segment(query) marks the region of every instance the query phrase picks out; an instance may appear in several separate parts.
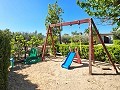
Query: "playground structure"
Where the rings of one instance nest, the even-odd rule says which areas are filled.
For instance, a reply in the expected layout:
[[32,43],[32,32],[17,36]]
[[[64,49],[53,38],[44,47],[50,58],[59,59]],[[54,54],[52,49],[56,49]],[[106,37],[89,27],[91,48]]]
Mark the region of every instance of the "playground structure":
[[[60,26],[65,26],[78,24],[79,26],[79,24],[88,23],[89,25],[89,74],[92,74],[92,62],[95,63],[94,56],[94,51],[93,36],[92,27],[94,27],[97,35],[100,41],[101,42],[104,49],[108,57],[109,61],[112,65],[116,72],[117,73],[118,73],[117,69],[113,61],[112,60],[110,55],[101,37],[95,24],[92,18],[88,19],[78,20],[70,22],[66,22],[54,24],[50,24],[48,28],[47,33],[46,39],[43,47],[42,59],[44,62],[45,58],[45,52],[47,43],[48,35],[50,35],[52,41],[52,45],[55,57],[56,57],[56,51],[54,46],[54,42],[52,34],[52,28],[56,27],[60,28]],[[70,53],[70,57],[71,55],[73,58],[74,54],[75,53]]]
[[38,57],[38,53],[37,49],[33,48],[32,47],[29,53],[29,55],[24,61],[25,64],[34,64],[38,62],[40,62],[40,58]]
[[31,64],[35,64],[41,61],[41,57],[39,57],[37,48],[31,48],[29,52],[29,55],[25,58],[21,60],[17,61],[14,60],[14,57],[11,57],[10,60],[10,68],[14,68],[16,63],[20,63],[30,65]]
[[69,69],[71,64],[74,59],[75,59],[75,62],[79,64],[81,64],[81,62],[80,57],[78,53],[78,49],[76,47],[74,53],[71,49],[72,48],[68,48],[71,50],[70,51],[67,56],[63,64],[61,65],[63,69],[64,68]]

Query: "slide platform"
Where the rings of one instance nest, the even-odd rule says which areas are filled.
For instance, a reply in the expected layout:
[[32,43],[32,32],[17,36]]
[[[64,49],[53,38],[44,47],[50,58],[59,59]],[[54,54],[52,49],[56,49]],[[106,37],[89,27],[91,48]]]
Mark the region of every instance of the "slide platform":
[[69,68],[76,54],[75,52],[69,52],[65,61],[61,66],[62,66],[62,68],[70,69]]

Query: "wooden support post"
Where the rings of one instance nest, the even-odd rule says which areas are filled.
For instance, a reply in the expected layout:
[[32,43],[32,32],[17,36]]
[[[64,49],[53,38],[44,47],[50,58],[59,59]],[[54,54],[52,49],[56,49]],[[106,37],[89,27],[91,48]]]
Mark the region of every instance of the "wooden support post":
[[92,56],[91,59],[93,63],[94,64],[95,64],[94,55],[94,46],[93,42],[94,44],[93,37],[93,31],[91,19],[90,18],[90,23],[91,23],[90,27],[91,35],[91,52]]
[[93,47],[93,42],[92,29],[91,18],[89,21],[89,73],[91,76],[92,72],[92,57],[93,53],[92,55],[93,51],[92,53],[93,49],[92,51]]
[[48,36],[50,32],[50,27],[48,27],[47,34],[44,45],[43,46],[42,57],[42,61],[46,60],[45,59],[45,56],[44,58],[46,48]]
[[106,53],[109,59],[109,61],[112,65],[114,68],[117,74],[118,72],[116,66],[114,64],[108,51],[100,35],[95,24],[91,18],[91,21],[93,25],[98,36],[100,41],[101,41],[101,42]]
[[54,44],[53,35],[52,34],[52,30],[50,26],[50,36],[52,41],[52,45],[54,53],[55,58],[56,56],[56,50]]
[[61,35],[62,26],[59,26],[59,31],[60,29],[59,36],[59,40],[60,42],[58,43],[62,44]]
[[50,35],[52,41],[52,45],[54,53],[55,58],[56,56],[56,51],[54,46],[54,42],[52,34],[52,30],[50,26],[48,28],[46,39],[43,47],[42,60],[43,62],[45,60],[44,55],[45,57],[45,52],[47,43],[48,35]]

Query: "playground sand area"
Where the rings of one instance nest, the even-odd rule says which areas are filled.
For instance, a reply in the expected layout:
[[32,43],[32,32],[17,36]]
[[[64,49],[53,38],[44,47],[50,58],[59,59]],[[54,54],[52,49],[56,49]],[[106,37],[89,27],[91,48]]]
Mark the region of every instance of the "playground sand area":
[[[65,58],[66,57],[59,57],[55,59],[51,59],[47,58],[46,61],[37,63],[38,64],[26,65],[18,65],[13,69],[9,72],[9,85],[8,90],[120,90],[120,75],[117,74],[111,65],[107,63],[101,62],[96,61],[96,63],[97,64],[93,65],[92,72],[93,70],[93,75],[89,75],[89,71],[88,60],[82,59],[82,64],[78,64],[73,62],[71,65],[71,68],[68,70],[61,67],[61,64],[64,62]],[[102,68],[110,68],[107,70],[102,70]]]

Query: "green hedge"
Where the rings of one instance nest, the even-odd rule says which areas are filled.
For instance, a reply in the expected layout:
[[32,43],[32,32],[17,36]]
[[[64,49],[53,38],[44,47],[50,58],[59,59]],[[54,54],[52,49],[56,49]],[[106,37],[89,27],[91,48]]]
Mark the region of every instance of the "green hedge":
[[[82,45],[81,48],[82,51],[80,53],[80,45],[72,45],[72,47],[71,47],[74,52],[74,48],[77,47],[79,49],[79,53],[82,57],[83,58],[88,58],[88,52],[89,48],[88,50],[88,45]],[[67,55],[69,51],[69,46],[71,45],[59,44],[61,45],[56,45],[57,51],[57,52],[61,52],[63,56],[66,56]]]
[[107,47],[110,54],[111,54],[112,58],[115,62],[120,63],[120,45],[115,45]]
[[[94,54],[95,60],[102,61],[108,61],[108,58],[102,46],[103,45],[94,45]],[[113,61],[117,63],[120,63],[120,45],[110,45],[112,46],[107,46],[107,48],[111,56]],[[88,56],[89,52],[89,46],[87,45],[82,45],[81,47],[81,51],[79,51],[79,55],[80,53],[81,58],[88,59],[89,54]],[[62,55],[66,56],[68,54],[69,50],[69,45],[61,45],[63,44],[57,46],[57,51],[58,51],[62,53]],[[73,49],[76,47],[80,49],[80,46],[79,45],[76,45],[72,46],[72,50]]]
[[0,90],[7,90],[8,80],[8,73],[9,61],[11,48],[10,41],[10,32],[7,30],[4,31],[0,30]]
[[113,44],[116,45],[120,45],[120,40],[113,40]]

